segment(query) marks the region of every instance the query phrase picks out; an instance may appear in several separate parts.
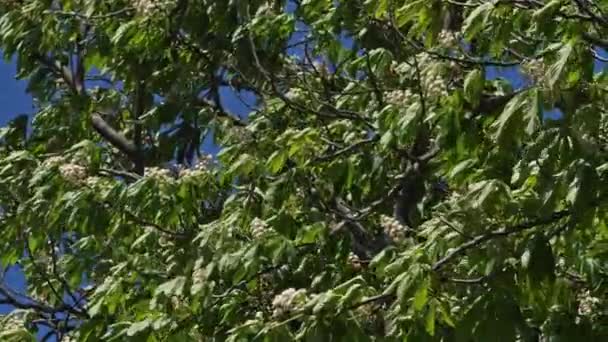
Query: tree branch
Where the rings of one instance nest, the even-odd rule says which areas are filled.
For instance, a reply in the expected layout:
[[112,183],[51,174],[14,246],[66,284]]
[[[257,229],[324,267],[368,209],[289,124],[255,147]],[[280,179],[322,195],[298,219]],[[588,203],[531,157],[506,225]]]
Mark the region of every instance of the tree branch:
[[122,177],[128,179],[132,181],[136,181],[142,178],[141,177],[140,175],[125,171],[112,169],[104,168],[100,168],[99,170],[100,172],[111,176],[115,176]]
[[554,213],[548,218],[539,219],[532,221],[527,221],[509,228],[503,228],[495,230],[485,234],[480,235],[461,245],[433,264],[432,269],[433,271],[437,271],[458,256],[463,254],[470,249],[481,245],[493,239],[503,237],[539,226],[555,222],[571,214],[569,210],[565,210]]
[[202,98],[196,98],[196,105],[208,107],[213,109],[218,117],[227,119],[237,126],[241,127],[245,127],[247,124],[239,118],[236,117],[226,112],[219,106],[209,100]]
[[339,150],[333,153],[320,156],[315,159],[321,162],[333,160],[335,158],[348,153],[357,149],[358,148],[378,140],[378,136],[374,136],[374,137],[366,139],[361,140]]
[[100,114],[94,112],[91,116],[91,122],[94,129],[106,140],[112,145],[117,148],[126,155],[133,161],[137,160],[138,156],[137,149],[133,142],[129,140],[123,135],[115,130],[102,118]]
[[64,304],[56,308],[51,307],[39,302],[29,298],[27,303],[21,301],[16,298],[4,285],[0,285],[0,295],[4,296],[0,300],[0,304],[8,304],[20,309],[30,309],[40,313],[51,314],[49,315],[55,314],[66,311],[69,311],[79,317],[88,318],[88,316],[85,312],[81,312],[73,309],[71,306]]
[[593,45],[595,45],[605,49],[608,49],[608,40],[603,39],[595,36],[588,33],[583,33],[583,38],[589,43]]
[[[112,145],[128,156],[131,161],[137,165],[140,158],[137,148],[134,143],[118,132],[105,121],[99,113],[93,113],[91,116],[91,122],[94,129],[107,141]],[[84,75],[75,79],[74,74],[70,68],[44,55],[37,55],[36,57],[41,63],[55,72],[65,81],[73,92],[78,95],[86,95],[86,90],[84,87]],[[78,63],[82,64],[84,60],[79,60]],[[77,69],[81,70],[83,66],[78,66]]]
[[133,115],[135,119],[134,135],[134,139],[135,155],[133,161],[135,165],[135,173],[142,175],[144,174],[144,162],[143,151],[142,132],[143,128],[140,120],[145,110],[144,106],[145,92],[145,83],[138,78],[134,95]]

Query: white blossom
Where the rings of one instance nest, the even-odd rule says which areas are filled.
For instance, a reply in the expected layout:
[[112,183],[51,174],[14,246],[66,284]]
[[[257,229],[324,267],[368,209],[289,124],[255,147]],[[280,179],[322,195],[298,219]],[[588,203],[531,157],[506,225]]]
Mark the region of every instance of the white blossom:
[[541,59],[530,59],[522,63],[521,67],[525,74],[532,80],[536,82],[541,81],[545,74],[545,65]]
[[87,171],[85,167],[75,164],[64,164],[59,167],[60,175],[69,182],[79,184],[85,181],[87,177]]
[[348,262],[351,266],[353,269],[357,270],[357,271],[361,269],[361,261],[359,257],[355,254],[352,252],[351,251],[348,257]]
[[73,331],[66,334],[64,335],[61,341],[62,342],[77,342],[79,339],[79,335],[77,331]]
[[183,168],[179,170],[179,172],[178,177],[180,178],[193,177],[198,175],[199,174],[198,170],[194,170],[189,168]]
[[601,299],[597,297],[592,296],[589,290],[586,291],[578,295],[579,304],[578,309],[578,314],[581,316],[590,316],[594,314],[600,313],[601,307]]
[[440,45],[446,47],[453,47],[457,46],[459,42],[459,38],[457,34],[455,32],[447,30],[444,30],[439,33],[438,40]]
[[43,162],[44,167],[45,166],[50,167],[60,166],[60,165],[65,163],[66,161],[66,159],[62,156],[53,156],[48,158]]
[[102,178],[100,177],[95,176],[91,176],[86,178],[85,182],[87,186],[92,187],[96,186],[98,184],[102,181]]
[[165,168],[154,167],[150,167],[145,169],[145,173],[147,177],[154,178],[158,180],[163,180],[168,178],[172,178],[172,174],[171,171]]
[[209,154],[200,157],[192,168],[183,167],[179,170],[178,175],[179,178],[201,176],[202,172],[209,169],[213,162],[213,157]]
[[269,230],[267,223],[257,217],[252,220],[250,225],[252,236],[256,239],[261,239]]
[[298,101],[298,100],[303,98],[305,94],[303,90],[299,88],[291,88],[285,93],[285,97],[290,100],[293,101]]
[[200,257],[195,263],[192,274],[192,291],[195,293],[199,292],[203,287],[206,280],[206,276],[204,264],[204,259]]
[[213,162],[213,158],[212,155],[208,154],[207,155],[203,155],[197,162],[194,167],[195,170],[206,170],[211,166]]
[[24,329],[25,321],[24,315],[20,314],[19,315],[15,314],[9,314],[8,316],[4,316],[0,321],[0,331],[12,331]]
[[133,5],[137,13],[141,15],[148,16],[153,15],[167,11],[177,2],[169,0],[168,1],[148,0],[134,0]]
[[384,215],[383,214],[380,218],[381,225],[388,236],[394,241],[398,243],[404,241],[406,237],[407,231],[407,227],[399,223],[395,218]]
[[274,297],[272,304],[273,308],[273,317],[281,317],[297,308],[301,303],[305,297],[305,290],[303,289],[295,290],[294,288],[290,288],[285,290],[281,293]]
[[404,90],[396,90],[389,92],[386,96],[386,101],[390,104],[397,106],[409,107],[411,104],[419,102],[420,98],[418,94],[414,93],[409,89]]

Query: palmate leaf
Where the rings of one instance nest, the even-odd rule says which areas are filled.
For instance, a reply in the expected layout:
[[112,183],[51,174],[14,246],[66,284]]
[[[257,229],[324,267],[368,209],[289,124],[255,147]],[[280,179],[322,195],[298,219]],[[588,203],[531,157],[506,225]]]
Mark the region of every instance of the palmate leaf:
[[529,96],[528,92],[522,92],[514,97],[509,101],[500,115],[493,124],[494,133],[493,138],[498,142],[499,146],[503,146],[510,137],[514,137],[510,135],[520,127],[522,115],[522,110],[527,104],[529,100],[528,96]]
[[464,84],[464,91],[465,99],[470,102],[474,105],[477,105],[479,101],[484,87],[484,83],[485,79],[483,70],[475,69],[467,75]]
[[554,64],[551,65],[547,72],[548,78],[548,84],[550,88],[554,88],[556,83],[559,81],[563,74],[569,59],[574,51],[575,44],[573,41],[569,41],[564,43],[562,47],[557,51],[557,59]]
[[472,10],[465,20],[463,24],[462,30],[465,34],[466,38],[470,40],[476,36],[483,28],[487,21],[494,7],[494,3],[490,1],[487,1],[476,7]]
[[52,332],[48,339],[76,338],[81,341],[278,341],[305,340],[524,341],[579,338],[606,341],[606,262],[607,151],[608,123],[605,95],[608,79],[599,64],[608,31],[604,18],[608,10],[602,2],[415,1],[323,0],[289,1],[74,1],[54,2],[36,0],[0,3],[0,49],[17,63],[19,77],[29,78],[31,95],[35,97],[31,128],[22,116],[0,129],[0,253],[4,271],[23,272],[28,288],[15,288],[6,276],[0,287],[0,300],[26,310],[18,331],[16,340],[29,340],[43,324]]

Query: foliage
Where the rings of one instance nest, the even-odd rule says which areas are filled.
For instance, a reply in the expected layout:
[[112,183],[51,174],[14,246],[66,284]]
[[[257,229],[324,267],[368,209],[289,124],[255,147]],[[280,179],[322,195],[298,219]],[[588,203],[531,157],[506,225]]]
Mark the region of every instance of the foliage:
[[[0,285],[0,300],[26,312],[3,333],[25,341],[28,334],[78,341],[283,341],[287,340],[548,341],[608,338],[608,243],[607,212],[608,152],[607,73],[597,67],[608,45],[608,3],[601,1],[304,0],[300,1],[150,0],[14,0],[1,2],[0,45],[7,58],[16,58],[19,77],[27,79],[38,108],[33,118],[19,117],[0,130],[0,261],[4,267],[20,264],[28,281],[27,296]],[[226,109],[229,95],[255,98],[245,119]],[[199,147],[210,140],[221,149],[217,156],[206,156]],[[518,77],[496,77],[506,70]]]

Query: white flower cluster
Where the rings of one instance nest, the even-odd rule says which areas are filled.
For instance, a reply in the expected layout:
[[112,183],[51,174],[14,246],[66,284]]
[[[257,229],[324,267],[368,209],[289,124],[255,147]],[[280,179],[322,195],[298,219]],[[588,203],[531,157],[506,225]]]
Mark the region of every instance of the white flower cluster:
[[193,168],[182,167],[179,171],[179,176],[180,178],[184,177],[188,177],[201,175],[202,171],[208,170],[213,163],[213,157],[210,155],[204,155],[196,163]]
[[[425,53],[420,53],[417,62],[421,69],[420,74],[421,81],[426,101],[431,103],[449,95],[447,88],[447,83],[442,74],[441,69],[435,65],[429,55]],[[420,97],[419,92],[411,89],[395,90],[386,94],[386,101],[391,104],[404,108],[408,108],[414,104],[420,102]],[[395,67],[396,72],[400,73],[407,72],[412,72],[411,67],[404,65],[400,65]]]
[[404,241],[406,237],[407,231],[407,227],[399,223],[395,218],[384,215],[383,214],[380,218],[381,225],[388,236],[394,241],[398,243]]
[[447,85],[443,77],[439,75],[435,75],[429,74],[427,78],[424,78],[423,84],[426,90],[426,98],[433,100],[438,100],[443,97],[447,97],[449,94],[447,90]]
[[448,96],[447,88],[447,84],[441,72],[441,69],[433,66],[436,66],[431,56],[426,53],[421,53],[417,55],[417,63],[420,69],[420,74],[422,85],[425,90],[425,96],[429,99],[438,99],[442,97]]
[[442,30],[444,31],[441,31],[438,37],[438,41],[441,46],[446,47],[454,47],[458,46],[459,42],[459,38],[456,32],[451,31],[447,30]]
[[542,59],[531,59],[522,63],[521,67],[524,72],[532,81],[537,82],[542,80],[545,74],[545,66]]
[[213,158],[211,154],[206,154],[208,155],[203,155],[197,162],[194,167],[194,169],[199,170],[205,170],[209,168],[213,163]]
[[415,103],[419,102],[420,97],[418,93],[414,93],[409,89],[404,90],[394,90],[390,92],[386,95],[386,101],[390,104],[397,106],[408,107]]
[[86,185],[90,187],[94,187],[99,184],[102,180],[102,178],[97,176],[89,176],[91,177],[87,177],[85,181]]
[[25,320],[24,319],[23,315],[16,315],[12,314],[12,315],[5,316],[1,318],[0,325],[0,330],[3,331],[11,331],[24,329]]
[[79,339],[79,334],[76,332],[71,332],[63,336],[62,342],[77,342]]
[[154,167],[150,167],[145,169],[145,173],[147,177],[154,178],[158,180],[163,180],[168,178],[172,178],[173,175],[172,175],[171,171],[165,168]]
[[64,164],[59,167],[59,170],[62,177],[71,183],[80,184],[86,180],[87,176],[87,171],[85,167],[75,164],[68,163],[70,164]]
[[184,167],[179,170],[179,178],[194,177],[199,175],[201,171]]
[[330,72],[329,67],[323,60],[316,60],[312,62],[314,70],[315,70],[323,77],[327,76]]
[[305,290],[303,289],[295,290],[294,288],[290,288],[285,290],[281,293],[274,297],[272,304],[273,308],[273,317],[281,317],[297,308],[299,304],[303,302],[306,296]]
[[352,252],[351,252],[348,257],[348,262],[351,266],[353,269],[357,271],[361,269],[361,261],[359,257],[355,254]]
[[267,223],[260,219],[256,217],[251,221],[250,225],[252,236],[256,239],[261,239],[269,230]]
[[298,88],[291,88],[290,90],[285,93],[285,97],[290,100],[293,101],[297,101],[305,97],[305,93],[302,89]]
[[205,272],[205,268],[203,263],[204,259],[200,257],[195,263],[195,265],[192,273],[192,277],[193,287],[202,288],[203,285],[206,279]]
[[147,0],[134,0],[133,5],[135,9],[139,14],[147,16],[159,13],[159,12],[168,10],[172,6],[175,4],[175,1],[169,1]]
[[588,290],[578,295],[579,304],[578,309],[578,314],[581,316],[590,316],[594,314],[601,314],[600,310],[602,309],[601,303],[601,299],[597,297],[592,296],[589,290]]
[[43,165],[49,167],[54,167],[59,166],[66,162],[66,159],[62,156],[54,156],[50,157],[43,162]]

